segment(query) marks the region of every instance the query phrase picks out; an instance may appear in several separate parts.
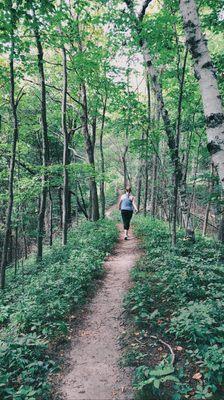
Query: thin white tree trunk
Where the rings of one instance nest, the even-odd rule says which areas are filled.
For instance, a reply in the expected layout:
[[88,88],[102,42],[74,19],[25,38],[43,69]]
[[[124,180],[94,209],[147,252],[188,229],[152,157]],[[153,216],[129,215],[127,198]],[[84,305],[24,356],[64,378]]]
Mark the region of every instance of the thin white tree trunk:
[[183,19],[186,38],[186,41],[194,61],[194,67],[196,76],[199,82],[201,94],[202,98],[207,130],[208,150],[212,156],[212,160],[216,168],[217,168],[222,187],[224,187],[224,114],[216,76],[207,45],[206,40],[201,30],[199,18],[195,1],[193,0],[180,0],[180,9]]

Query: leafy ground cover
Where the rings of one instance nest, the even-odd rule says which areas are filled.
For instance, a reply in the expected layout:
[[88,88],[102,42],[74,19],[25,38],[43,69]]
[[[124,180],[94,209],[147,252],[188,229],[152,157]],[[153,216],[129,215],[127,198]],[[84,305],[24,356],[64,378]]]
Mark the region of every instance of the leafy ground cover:
[[135,221],[135,232],[141,239],[145,254],[137,264],[132,273],[132,278],[134,283],[125,300],[125,306],[131,322],[129,332],[123,339],[129,347],[123,363],[134,366],[134,386],[137,398],[146,400],[161,399],[183,400],[224,399],[224,350],[223,346],[224,336],[223,311],[224,301],[223,285],[224,267],[224,247],[211,239],[199,237],[196,243],[192,244],[185,240],[183,233],[179,231],[179,237],[176,249],[173,251],[170,244],[168,228],[166,224],[161,221],[140,217]]
[[95,285],[96,280],[104,274],[103,262],[106,255],[112,248],[119,235],[113,221],[106,220],[95,223],[86,222],[70,232],[68,246],[62,247],[58,240],[51,249],[45,249],[44,261],[37,265],[34,258],[30,257],[15,278],[12,270],[8,270],[8,289],[0,294],[0,321],[1,325],[0,340],[0,399],[30,400],[45,399],[50,398],[50,386],[47,379],[49,373],[53,373],[58,368],[50,355],[49,348],[65,338],[68,331],[68,320],[69,314],[84,304],[88,295]]

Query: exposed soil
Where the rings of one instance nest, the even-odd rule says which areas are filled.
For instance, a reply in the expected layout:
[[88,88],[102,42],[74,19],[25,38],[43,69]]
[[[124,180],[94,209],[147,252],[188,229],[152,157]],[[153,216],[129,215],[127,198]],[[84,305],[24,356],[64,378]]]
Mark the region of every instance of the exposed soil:
[[71,341],[69,357],[69,363],[70,367],[68,372],[64,374],[60,387],[64,400],[128,400],[133,399],[131,384],[130,370],[120,368],[119,363],[122,353],[119,343],[119,337],[124,329],[122,319],[122,303],[124,295],[127,291],[130,284],[129,272],[134,265],[140,254],[138,243],[132,232],[130,234],[130,240],[124,242],[121,225],[119,228],[121,232],[119,241],[112,255],[105,261],[105,267],[107,272],[102,286],[92,301],[84,319],[81,329],[77,331]]

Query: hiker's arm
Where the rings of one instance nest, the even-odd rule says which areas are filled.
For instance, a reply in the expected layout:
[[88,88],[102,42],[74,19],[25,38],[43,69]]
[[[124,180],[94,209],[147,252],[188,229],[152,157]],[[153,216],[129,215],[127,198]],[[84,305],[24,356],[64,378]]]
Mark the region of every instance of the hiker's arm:
[[121,209],[122,197],[119,198],[118,207],[120,211]]
[[132,203],[135,211],[138,212],[138,211],[137,207],[135,203],[135,199],[133,196],[133,200]]

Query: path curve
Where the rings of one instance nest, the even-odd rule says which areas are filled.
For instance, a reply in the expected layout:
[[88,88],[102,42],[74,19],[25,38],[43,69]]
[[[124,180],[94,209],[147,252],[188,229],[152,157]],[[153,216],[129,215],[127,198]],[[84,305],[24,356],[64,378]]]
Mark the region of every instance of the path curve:
[[122,300],[130,285],[129,273],[140,255],[140,252],[137,240],[131,232],[130,240],[124,242],[121,230],[121,226],[119,226],[120,232],[120,238],[112,254],[105,263],[107,273],[102,286],[92,301],[82,327],[76,334],[72,341],[69,357],[70,371],[64,376],[61,386],[61,391],[65,400],[129,400],[133,399],[131,388],[130,370],[119,368],[119,362],[121,355],[121,350],[119,346],[119,337],[123,329],[121,316],[122,312]]

